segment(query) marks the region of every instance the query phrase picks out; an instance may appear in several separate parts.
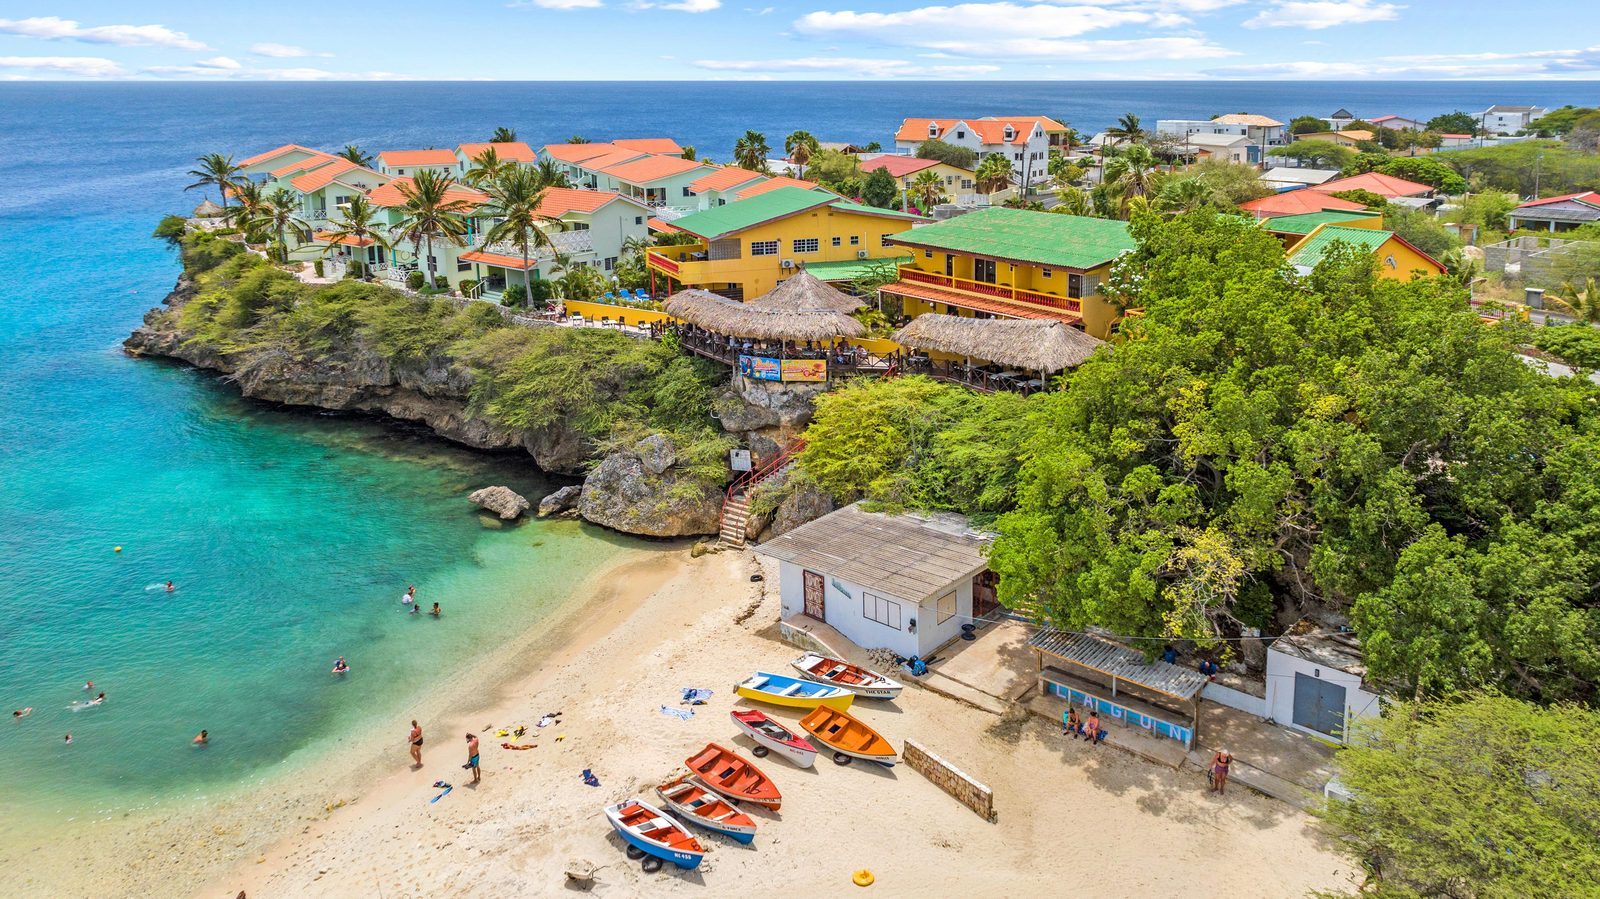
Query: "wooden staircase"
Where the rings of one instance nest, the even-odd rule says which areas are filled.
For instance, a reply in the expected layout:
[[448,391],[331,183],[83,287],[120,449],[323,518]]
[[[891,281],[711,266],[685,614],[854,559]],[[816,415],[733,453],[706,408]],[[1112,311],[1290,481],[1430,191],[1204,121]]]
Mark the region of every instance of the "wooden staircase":
[[746,544],[751,492],[761,483],[792,468],[796,461],[796,456],[805,446],[804,439],[796,439],[775,458],[762,467],[743,474],[730,485],[726,493],[720,516],[718,548],[742,549]]

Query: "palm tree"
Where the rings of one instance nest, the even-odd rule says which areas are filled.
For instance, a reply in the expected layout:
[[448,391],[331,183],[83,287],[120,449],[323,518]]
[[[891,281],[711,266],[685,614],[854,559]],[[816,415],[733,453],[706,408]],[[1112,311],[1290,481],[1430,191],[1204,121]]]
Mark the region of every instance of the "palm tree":
[[771,152],[764,135],[752,130],[747,130],[743,136],[737,140],[734,149],[735,160],[737,165],[748,170],[766,173],[767,169],[766,161]]
[[346,145],[336,156],[347,160],[361,167],[370,167],[374,161],[373,156],[355,145]]
[[501,220],[484,235],[486,243],[507,242],[521,250],[525,301],[532,299],[530,257],[541,248],[556,249],[544,227],[549,220],[538,211],[544,198],[544,188],[534,170],[522,167],[514,167],[486,187],[491,199],[484,212]]
[[1157,174],[1156,160],[1151,150],[1143,145],[1134,144],[1120,151],[1106,161],[1103,171],[1103,183],[1114,186],[1121,196],[1122,208],[1126,211],[1128,201],[1137,197],[1142,197],[1150,192]]
[[299,197],[285,188],[278,188],[265,196],[247,227],[272,230],[277,239],[281,257],[278,261],[285,264],[289,261],[289,249],[287,245],[287,234],[291,229],[301,232],[309,231],[310,227],[299,215],[300,201]]
[[450,198],[450,189],[456,182],[449,174],[441,175],[430,169],[422,169],[407,183],[401,183],[400,190],[405,200],[401,208],[403,217],[396,229],[412,241],[414,256],[420,256],[425,241],[427,252],[428,285],[432,285],[436,276],[433,246],[436,237],[454,246],[464,246],[468,226],[464,214],[472,208],[470,201]]
[[795,177],[803,177],[804,168],[821,148],[820,143],[812,134],[804,130],[795,130],[785,140],[785,150],[788,154],[790,159],[799,167]]
[[1058,204],[1049,210],[1055,213],[1086,217],[1095,217],[1095,212],[1092,200],[1088,192],[1073,187],[1058,190]]
[[1120,117],[1117,124],[1106,131],[1107,135],[1119,142],[1139,142],[1147,133],[1142,127],[1139,116],[1129,111]]
[[574,135],[567,138],[566,143],[571,144],[587,144],[592,142],[589,139],[580,135]]
[[539,161],[533,170],[541,188],[570,188],[571,184],[567,174],[559,168],[555,160],[547,158]]
[[983,158],[975,172],[975,182],[980,193],[991,194],[1009,187],[1012,183],[1013,171],[1011,162],[1001,153],[991,153]]
[[198,168],[189,171],[188,174],[198,179],[195,183],[188,185],[185,191],[199,188],[214,187],[218,190],[223,208],[228,209],[229,193],[234,190],[236,177],[242,168],[233,162],[232,156],[225,156],[219,153],[210,153],[197,158]]
[[501,158],[493,146],[484,149],[476,156],[471,159],[474,167],[465,172],[463,178],[467,183],[478,187],[495,182],[509,170],[516,166],[515,162]]
[[392,244],[380,229],[379,212],[364,195],[353,195],[343,209],[343,218],[328,234],[328,245],[321,254],[325,258],[347,242],[358,248],[366,246],[368,241],[392,252]]
[[501,126],[495,129],[490,139],[490,143],[511,143],[517,141],[517,133],[514,129]]
[[924,170],[915,177],[910,186],[910,193],[917,201],[919,207],[924,213],[945,199],[945,194],[943,180],[938,174],[930,170]]
[[1570,281],[1562,284],[1562,298],[1545,296],[1546,305],[1553,305],[1580,321],[1592,324],[1600,322],[1600,280],[1589,278],[1583,281],[1583,290]]
[[697,149],[693,146],[682,146],[681,158],[691,161],[696,161],[697,157]]
[[1174,214],[1189,212],[1214,203],[1214,192],[1202,177],[1195,176],[1168,179],[1161,184],[1155,195],[1156,207],[1161,211]]
[[236,227],[248,231],[251,223],[257,218],[266,198],[261,183],[244,180],[234,184],[231,189],[237,202],[232,208],[225,209],[224,218],[228,220]]

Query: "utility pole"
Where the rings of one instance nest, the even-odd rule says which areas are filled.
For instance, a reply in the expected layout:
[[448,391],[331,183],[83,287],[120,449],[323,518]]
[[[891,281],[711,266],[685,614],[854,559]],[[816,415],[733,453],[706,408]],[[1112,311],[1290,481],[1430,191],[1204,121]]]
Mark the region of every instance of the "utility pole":
[[1538,199],[1540,195],[1540,179],[1542,159],[1542,150],[1536,153],[1535,175],[1534,184],[1533,195],[1532,199]]

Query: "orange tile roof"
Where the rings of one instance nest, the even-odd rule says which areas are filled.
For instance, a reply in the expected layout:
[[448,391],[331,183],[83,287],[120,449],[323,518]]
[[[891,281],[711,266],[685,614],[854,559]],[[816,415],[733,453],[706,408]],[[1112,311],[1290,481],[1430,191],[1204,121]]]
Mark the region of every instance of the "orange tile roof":
[[980,118],[958,119],[909,118],[904,120],[894,139],[900,141],[923,141],[929,139],[929,124],[937,126],[938,136],[942,138],[955,125],[963,122],[973,130],[985,144],[1004,144],[1004,128],[1008,123],[1016,130],[1011,143],[1018,144],[1025,143],[1036,124],[1047,132],[1065,130],[1065,126],[1054,120],[1044,116],[985,116]]
[[361,167],[347,159],[338,158],[320,165],[309,171],[290,180],[290,185],[301,192],[311,192],[325,186],[342,174]]
[[620,139],[612,141],[615,146],[653,154],[674,155],[682,155],[683,149],[675,140],[668,138],[637,138],[633,139]]
[[556,218],[571,212],[593,212],[618,199],[629,199],[616,192],[553,187],[546,189],[539,210],[540,214],[550,218]]
[[860,163],[860,172],[867,173],[884,168],[892,177],[901,178],[939,165],[939,160],[922,159],[910,156],[886,154]]
[[537,161],[534,152],[526,142],[510,142],[463,143],[456,150],[470,160],[474,159],[487,149],[493,148],[500,159],[523,163],[531,163]]
[[[481,251],[470,251],[460,254],[457,258],[462,261],[475,262],[507,268],[518,271],[524,270],[524,265],[520,256],[512,256]],[[535,256],[530,256],[527,267],[530,270],[538,266],[540,260]]]
[[559,143],[545,145],[542,149],[543,153],[548,157],[572,164],[578,164],[601,155],[616,152],[619,148],[612,144],[606,143],[589,143],[581,144]]
[[297,171],[308,171],[331,162],[337,158],[329,154],[321,153],[317,155],[287,164],[279,168],[272,170],[269,174],[274,177],[281,177]]
[[1241,203],[1240,209],[1252,213],[1258,218],[1263,218],[1329,210],[1356,211],[1365,209],[1364,205],[1313,190],[1297,189]]
[[598,166],[598,170],[618,179],[635,184],[641,184],[689,172],[704,167],[701,163],[675,156],[648,155],[641,158],[616,164]]
[[682,230],[659,218],[652,217],[648,219],[647,224],[649,230],[667,233],[674,233]]
[[374,244],[375,240],[369,237],[358,238],[352,235],[336,235],[332,232],[318,231],[313,234],[313,238],[316,242],[347,246],[364,247]]
[[412,150],[384,151],[379,154],[380,161],[387,166],[416,166],[455,165],[457,161],[453,151],[440,149],[428,149],[426,150]]
[[690,190],[696,193],[714,190],[723,191],[749,182],[754,179],[766,177],[754,171],[733,166],[713,167],[711,172],[688,185]]
[[289,152],[298,151],[310,154],[314,156],[326,156],[331,155],[318,150],[294,144],[287,144],[255,155],[238,162],[239,166],[245,167],[258,164]]
[[1432,186],[1376,172],[1370,172],[1362,174],[1333,180],[1308,188],[1312,190],[1327,193],[1356,189],[1365,190],[1390,198],[1419,196],[1434,191]]
[[745,188],[737,192],[735,196],[735,200],[742,200],[774,190],[787,187],[796,187],[809,190],[819,188],[816,183],[786,176],[774,176],[763,182]]
[[[402,188],[411,186],[413,178],[406,176],[393,178],[394,179],[369,191],[368,199],[373,205],[385,207],[402,207],[407,202]],[[489,199],[488,195],[482,192],[453,182],[445,193],[448,200],[466,202],[475,207],[487,203]]]
[[595,171],[616,165],[648,157],[649,155],[639,151],[605,145],[606,149],[603,153],[587,158],[576,164],[588,170]]
[[980,297],[919,283],[902,280],[882,287],[882,291],[939,303],[1016,318],[1029,319],[1058,320],[1069,323],[1075,323],[1081,320],[1081,315],[1063,310],[1057,310],[1021,304],[995,298]]

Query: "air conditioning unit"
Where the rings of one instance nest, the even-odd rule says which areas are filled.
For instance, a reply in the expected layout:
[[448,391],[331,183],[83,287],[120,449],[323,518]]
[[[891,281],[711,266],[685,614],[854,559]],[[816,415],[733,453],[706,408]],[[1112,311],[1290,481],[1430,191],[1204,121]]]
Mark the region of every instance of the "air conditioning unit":
[[858,250],[857,255],[857,259],[865,259],[869,258],[869,252],[866,250]]
[[781,267],[784,269],[791,269],[795,267],[794,261],[789,259],[785,259],[781,261]]

